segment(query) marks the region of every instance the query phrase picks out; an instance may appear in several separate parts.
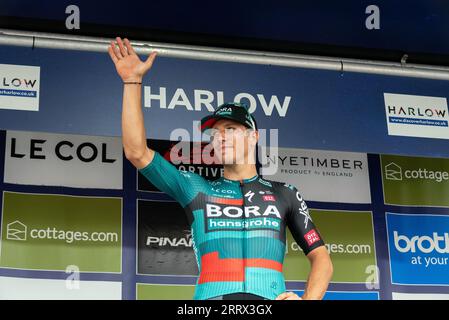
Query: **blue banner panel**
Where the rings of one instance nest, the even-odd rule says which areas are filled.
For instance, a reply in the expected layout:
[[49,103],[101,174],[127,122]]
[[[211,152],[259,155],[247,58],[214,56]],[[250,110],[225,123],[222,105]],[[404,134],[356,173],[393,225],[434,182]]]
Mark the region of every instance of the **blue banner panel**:
[[449,216],[443,215],[403,214],[387,213],[388,240],[392,281],[393,284],[419,285],[449,285],[449,232]]
[[[327,291],[323,298],[323,300],[379,300],[379,293],[377,292],[354,292],[348,291],[346,292],[342,291],[336,292],[338,291]],[[297,295],[301,297],[304,293],[304,291],[302,290],[294,290],[293,292],[297,294]]]
[[[415,117],[421,113],[423,122],[432,120],[443,121],[448,118],[447,105],[449,83],[445,81],[395,77],[294,68],[181,59],[158,57],[144,80],[142,105],[148,138],[169,140],[174,129],[185,129],[192,141],[200,140],[197,121],[214,110],[220,103],[234,100],[248,103],[261,129],[278,129],[278,146],[326,150],[449,157],[449,127],[439,127],[437,132],[425,130],[428,126],[418,123],[387,123],[387,116]],[[10,71],[1,74],[1,88],[24,90],[38,79],[39,86],[35,97],[0,96],[0,128],[9,129],[112,136],[121,136],[121,114],[123,85],[108,54],[46,49],[35,49],[1,46],[0,51],[0,69]],[[39,70],[24,71],[22,66],[33,66]],[[270,143],[270,133],[266,131],[266,142]],[[420,101],[414,97],[431,97]],[[431,111],[438,107],[438,113]]]

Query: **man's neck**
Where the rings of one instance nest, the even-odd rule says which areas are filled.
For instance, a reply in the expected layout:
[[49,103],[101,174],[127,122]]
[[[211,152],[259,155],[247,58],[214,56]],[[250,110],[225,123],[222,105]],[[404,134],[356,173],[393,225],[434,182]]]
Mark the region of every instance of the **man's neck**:
[[246,179],[249,179],[253,177],[258,174],[257,173],[256,166],[253,164],[236,164],[232,165],[225,165],[224,168],[224,178],[231,180],[235,180],[238,181]]

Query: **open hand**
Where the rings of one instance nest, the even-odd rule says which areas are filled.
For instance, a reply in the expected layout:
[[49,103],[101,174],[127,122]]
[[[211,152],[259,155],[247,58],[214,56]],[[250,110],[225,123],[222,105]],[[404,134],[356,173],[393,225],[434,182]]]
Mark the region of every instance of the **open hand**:
[[115,65],[117,72],[123,81],[136,81],[140,82],[145,74],[151,67],[157,54],[157,51],[152,52],[145,61],[141,61],[137,54],[135,52],[128,39],[126,38],[122,41],[121,37],[116,37],[116,44],[113,40],[108,48],[108,52],[111,58]]

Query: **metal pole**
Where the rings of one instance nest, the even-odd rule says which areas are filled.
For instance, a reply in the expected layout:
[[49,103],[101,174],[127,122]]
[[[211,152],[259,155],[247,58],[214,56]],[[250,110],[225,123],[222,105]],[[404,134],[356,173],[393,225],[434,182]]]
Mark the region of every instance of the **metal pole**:
[[[403,61],[399,63],[317,56],[233,49],[151,42],[145,42],[137,40],[131,42],[138,54],[147,55],[155,49],[160,56],[177,58],[255,64],[326,70],[341,72],[349,72],[420,78],[440,80],[449,80],[449,68],[440,66],[408,64]],[[112,39],[106,38],[68,35],[0,29],[0,45],[28,47],[99,52],[106,52],[109,44]]]

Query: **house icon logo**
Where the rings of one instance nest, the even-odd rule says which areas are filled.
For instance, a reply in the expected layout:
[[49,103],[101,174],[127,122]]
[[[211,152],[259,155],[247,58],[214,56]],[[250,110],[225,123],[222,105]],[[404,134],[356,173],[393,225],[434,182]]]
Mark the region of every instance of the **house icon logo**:
[[21,221],[15,220],[17,221],[12,222],[7,225],[7,234],[6,238],[7,240],[11,240],[26,241],[27,233],[27,226],[20,222]]
[[385,166],[385,175],[387,180],[391,180],[402,181],[402,168],[393,162]]

